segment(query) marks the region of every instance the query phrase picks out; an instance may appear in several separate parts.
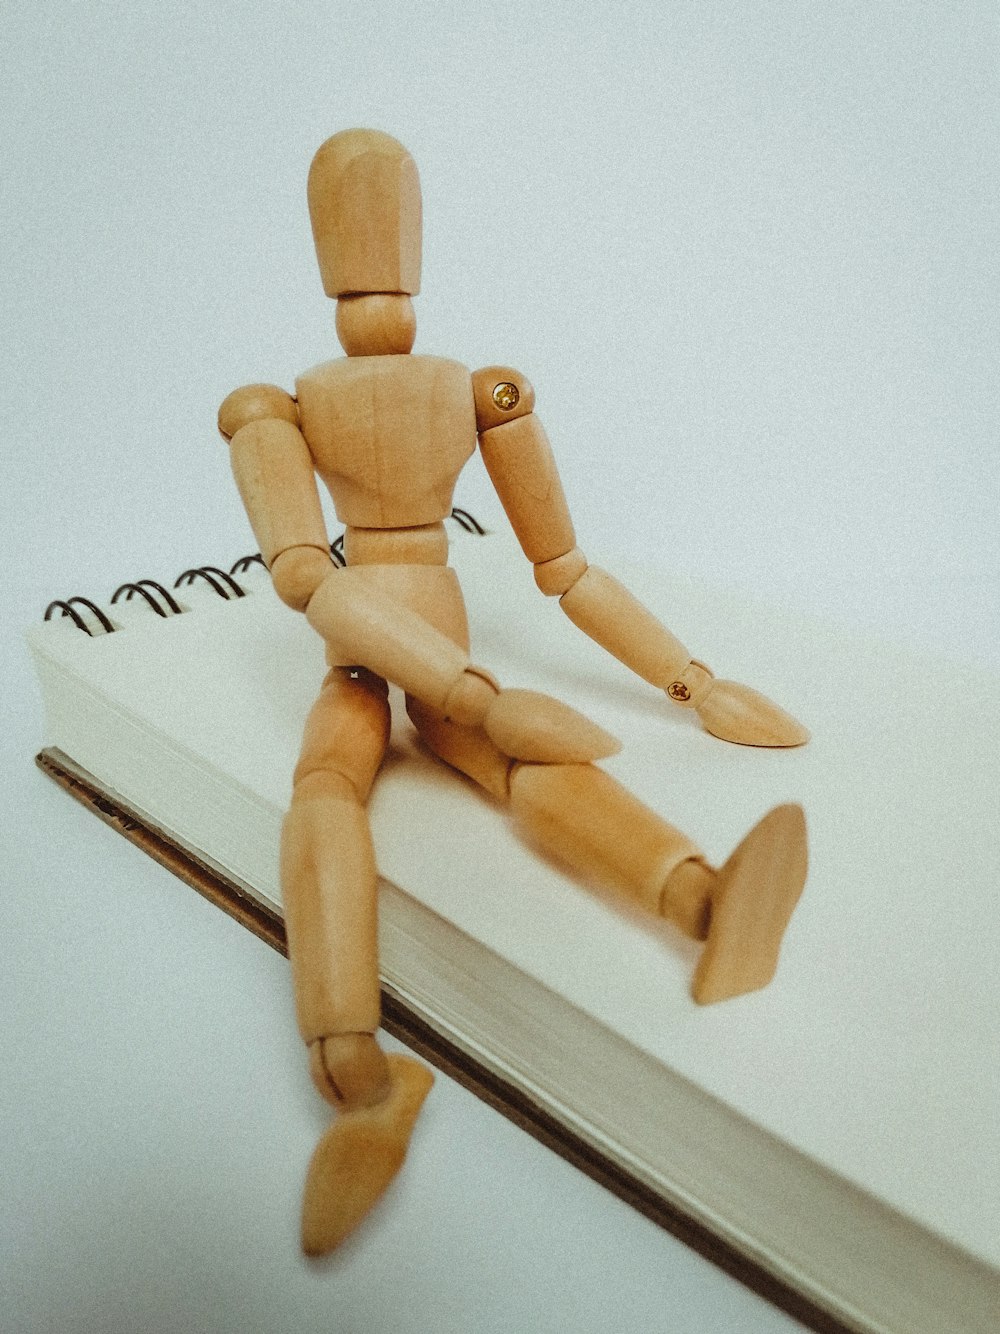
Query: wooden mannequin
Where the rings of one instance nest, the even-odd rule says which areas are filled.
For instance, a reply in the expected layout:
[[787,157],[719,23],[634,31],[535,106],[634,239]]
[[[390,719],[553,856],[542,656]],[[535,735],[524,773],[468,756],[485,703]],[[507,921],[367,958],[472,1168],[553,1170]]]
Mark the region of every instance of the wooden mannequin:
[[[411,354],[416,329],[411,297],[419,291],[421,202],[416,167],[400,143],[374,130],[350,130],[328,139],[313,160],[307,193],[324,289],[338,301],[335,327],[346,355],[302,374],[294,397],[271,385],[251,385],[228,396],[218,415],[242,498],[280,598],[305,614],[326,643],[330,671],[308,720],[282,840],[282,886],[298,1018],[316,1087],[339,1111],[309,1166],[303,1214],[303,1246],[309,1254],[329,1251],[351,1232],[397,1172],[432,1075],[415,1059],[383,1055],[374,1038],[380,1019],[376,921],[376,871],[365,806],[389,739],[388,681],[404,689],[410,717],[428,748],[493,794],[532,838],[570,867],[614,885],[705,944],[693,982],[694,999],[705,1004],[765,986],[773,976],[783,933],[805,880],[805,824],[799,806],[777,807],[757,825],[718,872],[707,866],[698,848],[593,764],[618,749],[613,738],[568,707],[535,692],[503,688],[470,658],[465,610],[443,530],[457,476],[478,442],[491,478],[539,585],[583,631],[682,707],[695,709],[707,731],[731,742],[792,747],[808,740],[805,729],[749,687],[718,680],[614,578],[589,564],[579,547],[530,384],[517,370],[497,365],[472,373],[455,361]],[[317,473],[329,491],[345,533],[346,569],[333,567],[317,489]]]

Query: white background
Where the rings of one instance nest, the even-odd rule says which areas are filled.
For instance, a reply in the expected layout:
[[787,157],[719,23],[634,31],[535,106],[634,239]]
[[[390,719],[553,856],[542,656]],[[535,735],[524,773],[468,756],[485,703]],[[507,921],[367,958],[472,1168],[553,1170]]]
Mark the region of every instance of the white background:
[[[2,80],[3,391],[5,820],[4,1141],[0,1274],[21,1330],[196,1329],[773,1331],[793,1326],[440,1079],[404,1179],[372,1227],[331,1266],[312,1271],[294,1256],[294,1219],[301,1166],[320,1122],[294,1045],[285,965],[51,789],[29,764],[43,737],[40,709],[17,635],[53,597],[82,593],[101,601],[126,577],[169,577],[191,562],[229,563],[253,546],[213,423],[229,389],[254,379],[281,382],[339,351],[315,267],[304,197],[307,164],[322,138],[351,124],[387,129],[411,148],[422,173],[426,233],[417,348],[477,365],[507,361],[533,379],[584,547],[613,548],[974,660],[1000,658],[998,602],[998,19],[991,3],[497,5],[350,3],[80,4],[19,1],[6,14]],[[455,500],[492,523],[500,512],[475,459]],[[844,692],[874,688],[843,663]]]

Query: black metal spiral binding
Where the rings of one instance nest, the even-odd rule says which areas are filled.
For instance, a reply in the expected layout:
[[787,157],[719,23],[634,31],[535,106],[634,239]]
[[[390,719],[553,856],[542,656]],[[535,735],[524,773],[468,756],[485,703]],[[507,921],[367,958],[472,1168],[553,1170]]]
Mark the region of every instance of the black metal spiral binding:
[[[159,616],[166,618],[168,614],[180,614],[182,609],[170,592],[157,582],[149,579],[144,579],[135,582],[122,584],[111,597],[111,604],[115,604],[123,593],[127,602],[136,594],[140,595]],[[166,605],[166,610],[147,589],[153,588]]]
[[[205,566],[186,570],[174,581],[174,589],[193,584],[199,578],[207,582],[216,594],[225,600],[246,597],[246,591],[233,576],[246,572],[254,563],[266,567],[260,552],[239,558],[227,572],[217,567]],[[184,613],[184,609],[164,586],[150,578],[120,584],[109,601],[114,605],[122,596],[126,602],[139,595],[161,619]],[[100,625],[104,633],[115,633],[116,627],[101,608],[85,597],[77,597],[54,601],[45,609],[44,620],[49,621],[57,611],[70,618],[77,627],[93,637],[94,632],[76,609],[74,604],[84,606]],[[486,531],[469,512],[455,507],[449,516],[467,532],[485,536]],[[331,559],[339,567],[346,567],[343,532],[330,546]]]
[[178,588],[186,584],[193,584],[196,578],[200,577],[210,584],[216,593],[226,600],[230,600],[230,592],[234,598],[242,598],[246,595],[245,591],[230,574],[216,567],[206,566],[187,570],[178,577],[174,584],[174,588]]
[[44,614],[44,620],[49,621],[56,610],[61,611],[63,616],[68,616],[77,627],[93,637],[93,632],[79,613],[75,611],[73,604],[79,604],[85,606],[96,618],[106,633],[114,633],[115,627],[103,611],[90,600],[80,596],[76,596],[66,600],[56,600],[50,603]]
[[246,572],[252,564],[257,563],[266,568],[262,554],[259,552],[252,555],[247,555],[242,557],[233,564],[229,571],[230,575],[234,575]]
[[474,533],[481,536],[486,534],[486,531],[472,515],[467,511],[454,507],[451,512],[450,517],[456,521],[460,526],[468,532]]

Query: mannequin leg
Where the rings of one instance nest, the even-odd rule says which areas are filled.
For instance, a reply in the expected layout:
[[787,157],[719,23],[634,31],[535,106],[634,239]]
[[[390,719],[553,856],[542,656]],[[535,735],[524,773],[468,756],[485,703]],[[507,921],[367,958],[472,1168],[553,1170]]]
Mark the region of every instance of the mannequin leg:
[[525,832],[547,852],[582,876],[623,892],[650,912],[670,919],[693,939],[708,940],[692,984],[694,999],[707,1004],[766,986],[775,973],[781,940],[805,880],[805,827],[799,806],[777,807],[750,832],[719,872],[708,866],[698,846],[593,764],[529,764],[508,758],[479,729],[458,726],[411,699],[407,708],[424,742],[448,764],[466,774],[507,805]]
[[374,778],[383,758],[389,735],[388,687],[373,675],[335,667],[329,674],[306,723],[302,752],[293,777],[293,797],[282,831],[281,882],[298,1023],[308,1046],[333,1034],[376,1032],[380,1011],[377,959],[377,875],[365,808]]
[[319,1091],[340,1113],[320,1142],[310,1165],[304,1196],[302,1240],[306,1253],[324,1254],[349,1235],[382,1194],[402,1164],[414,1122],[433,1079],[425,1067],[405,1056],[386,1057],[374,1039],[380,1016],[377,943],[377,876],[365,805],[388,741],[390,719],[386,684],[368,672],[333,668],[306,724],[303,750],[294,776],[293,799],[283,828],[281,854],[282,891],[299,1029],[310,1050],[310,1071]]

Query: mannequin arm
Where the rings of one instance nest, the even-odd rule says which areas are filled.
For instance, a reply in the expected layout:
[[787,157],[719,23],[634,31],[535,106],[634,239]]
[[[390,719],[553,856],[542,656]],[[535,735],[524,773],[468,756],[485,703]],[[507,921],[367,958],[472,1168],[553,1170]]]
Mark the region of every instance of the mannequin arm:
[[754,690],[734,682],[717,681],[709,668],[694,659],[684,644],[613,577],[589,563],[576,544],[575,533],[547,436],[533,411],[534,395],[529,382],[508,367],[490,367],[473,375],[480,446],[485,465],[525,555],[534,564],[536,585],[548,596],[558,596],[564,613],[588,636],[680,706],[695,709],[707,730],[728,741],[763,746],[795,746],[808,740],[808,732],[780,708]]
[[306,618],[333,650],[339,661],[365,668],[391,682],[447,719],[468,727],[480,727],[507,758],[548,763],[582,763],[615,754],[619,744],[604,731],[572,709],[544,695],[528,690],[501,690],[490,674],[470,661],[466,652],[422,617],[365,581],[363,566],[330,572],[309,602]]
[[329,544],[309,448],[299,429],[297,404],[291,396],[275,386],[255,385],[237,390],[224,401],[219,412],[219,430],[230,445],[231,465],[246,511],[279,597],[297,610],[304,610],[311,596],[331,568]]

